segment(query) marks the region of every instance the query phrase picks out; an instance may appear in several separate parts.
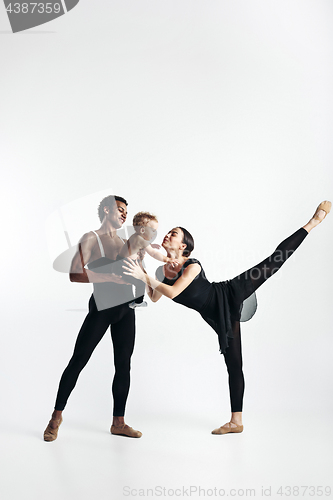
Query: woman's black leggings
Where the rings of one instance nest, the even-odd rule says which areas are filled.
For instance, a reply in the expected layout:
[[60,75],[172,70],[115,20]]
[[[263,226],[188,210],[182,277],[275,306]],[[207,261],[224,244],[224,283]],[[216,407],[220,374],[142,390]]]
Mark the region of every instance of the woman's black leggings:
[[72,357],[61,378],[55,405],[55,410],[64,410],[69,396],[75,386],[80,373],[90,358],[95,348],[102,338],[110,325],[114,354],[115,373],[112,387],[112,391],[114,403],[113,412],[113,416],[123,416],[125,411],[125,406],[129,390],[130,382],[130,360],[134,348],[135,332],[135,316],[134,311],[125,304],[99,311],[97,309],[93,295],[92,295],[89,302],[89,312],[79,332]]
[[[284,263],[294,252],[306,237],[308,233],[304,228],[301,228],[282,242],[276,249],[273,254],[257,265],[249,269],[242,274],[241,277],[245,276],[250,278],[253,286],[252,292],[256,291],[267,279],[280,269]],[[238,320],[233,323],[233,338],[229,340],[229,345],[224,355],[225,360],[229,376],[229,385],[231,408],[231,412],[241,412],[242,408],[244,389],[244,378],[242,368],[242,356],[241,345],[240,324]],[[250,295],[244,293],[243,301]]]

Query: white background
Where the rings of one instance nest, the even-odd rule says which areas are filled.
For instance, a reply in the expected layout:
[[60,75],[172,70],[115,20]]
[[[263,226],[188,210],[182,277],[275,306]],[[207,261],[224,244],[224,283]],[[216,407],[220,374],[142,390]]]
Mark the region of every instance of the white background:
[[[272,487],[271,498],[283,498],[276,493],[279,486],[296,485],[331,486],[330,452],[332,444],[331,416],[332,290],[332,223],[330,215],[308,238],[282,270],[258,291],[258,312],[243,328],[243,349],[246,386],[243,435],[212,436],[209,431],[229,420],[228,382],[223,359],[219,354],[216,335],[196,313],[164,299],[137,313],[137,341],[132,363],[132,381],[126,415],[128,423],[145,434],[139,441],[109,435],[112,411],[110,388],[113,373],[111,341],[107,332],[82,374],[66,409],[57,442],[44,444],[41,436],[51,414],[61,373],[68,361],[86,310],[91,285],[71,284],[66,275],[54,272],[46,228],[53,212],[72,202],[80,209],[76,220],[65,220],[73,244],[84,231],[99,228],[96,211],[100,193],[123,195],[129,202],[129,222],[139,209],[156,213],[160,221],[159,242],[167,230],[179,223],[195,236],[195,253],[211,282],[230,278],[268,256],[279,242],[308,221],[320,201],[332,198],[332,32],[333,4],[327,0],[122,1],[82,0],[71,12],[48,24],[13,35],[4,8],[0,6],[1,68],[1,108],[2,320],[1,351],[2,499],[123,499],[124,488],[176,488],[193,485],[204,488],[254,488],[261,497],[261,486]],[[65,250],[66,244],[55,226],[56,242]]]

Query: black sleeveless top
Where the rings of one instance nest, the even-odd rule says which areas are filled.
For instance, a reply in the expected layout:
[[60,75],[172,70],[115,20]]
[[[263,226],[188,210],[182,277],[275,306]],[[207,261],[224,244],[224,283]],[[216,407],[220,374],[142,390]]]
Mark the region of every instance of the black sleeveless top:
[[[195,310],[200,313],[203,318],[217,333],[220,347],[220,352],[224,354],[228,346],[228,338],[233,338],[232,327],[233,321],[246,321],[252,317],[256,309],[256,301],[255,294],[252,293],[252,283],[249,276],[241,275],[231,280],[220,282],[209,282],[199,261],[193,258],[189,258],[184,264],[175,277],[171,279],[165,277],[162,265],[156,271],[156,278],[163,283],[172,286],[183,273],[184,269],[191,264],[198,263],[201,267],[201,271],[188,286],[179,295],[172,299],[173,301]],[[245,302],[248,302],[248,307],[244,308],[244,314],[242,314],[243,302],[246,297],[248,297]]]

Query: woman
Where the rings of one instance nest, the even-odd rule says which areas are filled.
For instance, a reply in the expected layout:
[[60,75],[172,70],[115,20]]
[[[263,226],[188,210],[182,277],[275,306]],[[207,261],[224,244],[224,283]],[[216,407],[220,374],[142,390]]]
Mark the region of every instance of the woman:
[[332,202],[324,201],[318,207],[314,215],[309,222],[280,244],[272,255],[257,265],[229,281],[214,283],[208,282],[201,265],[196,259],[189,258],[194,246],[193,238],[187,230],[181,227],[177,227],[171,230],[165,237],[162,245],[167,253],[168,257],[179,260],[177,265],[172,268],[166,264],[158,268],[156,272],[156,280],[150,277],[131,258],[127,261],[124,274],[128,274],[146,283],[149,296],[154,303],[163,295],[179,303],[199,312],[203,318],[218,334],[220,349],[224,356],[229,376],[229,386],[231,406],[231,421],[211,432],[215,434],[238,433],[243,432],[242,417],[242,408],[244,388],[244,379],[242,369],[242,361],[240,327],[242,304],[260,286],[279,269],[298,247],[310,231],[320,223],[330,211]]

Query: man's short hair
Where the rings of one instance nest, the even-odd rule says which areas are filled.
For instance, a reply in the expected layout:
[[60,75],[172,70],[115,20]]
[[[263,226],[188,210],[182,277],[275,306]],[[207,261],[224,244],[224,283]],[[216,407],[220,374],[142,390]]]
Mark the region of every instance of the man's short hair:
[[142,226],[146,225],[149,221],[153,220],[157,222],[158,224],[158,220],[156,216],[148,212],[143,212],[143,211],[136,214],[133,219],[133,226]]
[[104,207],[108,207],[110,211],[113,210],[114,206],[116,203],[116,201],[119,201],[123,203],[127,206],[128,205],[127,201],[123,198],[118,196],[112,195],[110,195],[104,198],[103,198],[98,207],[98,214],[100,221],[101,222],[102,222],[105,216]]

